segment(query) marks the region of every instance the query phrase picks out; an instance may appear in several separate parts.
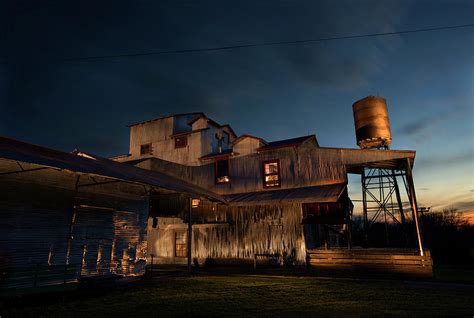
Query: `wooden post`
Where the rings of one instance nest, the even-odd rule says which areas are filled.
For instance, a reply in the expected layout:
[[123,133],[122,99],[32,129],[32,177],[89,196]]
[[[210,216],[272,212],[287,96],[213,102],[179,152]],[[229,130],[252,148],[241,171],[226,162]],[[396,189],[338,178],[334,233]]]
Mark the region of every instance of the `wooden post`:
[[188,219],[188,229],[187,248],[187,269],[189,273],[191,272],[192,256],[192,198],[189,198],[189,202]]
[[423,241],[419,221],[417,205],[413,178],[411,166],[409,159],[407,157],[406,162],[406,173],[409,193],[409,197],[414,220],[417,234],[419,248],[420,250],[420,256],[424,256]]
[[150,254],[151,258],[150,274],[150,279],[154,278],[153,277],[153,270],[154,258],[154,254]]
[[347,233],[348,245],[348,249],[352,249],[352,218],[353,208],[349,205],[348,210],[349,208],[349,212],[347,224]]

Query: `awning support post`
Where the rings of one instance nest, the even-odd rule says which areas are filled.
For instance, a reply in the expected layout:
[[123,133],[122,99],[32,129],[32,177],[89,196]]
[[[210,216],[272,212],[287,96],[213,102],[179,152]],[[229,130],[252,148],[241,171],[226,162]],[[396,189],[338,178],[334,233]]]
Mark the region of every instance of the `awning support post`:
[[192,199],[190,196],[189,200],[188,219],[188,229],[187,248],[187,269],[189,273],[191,273],[192,249]]

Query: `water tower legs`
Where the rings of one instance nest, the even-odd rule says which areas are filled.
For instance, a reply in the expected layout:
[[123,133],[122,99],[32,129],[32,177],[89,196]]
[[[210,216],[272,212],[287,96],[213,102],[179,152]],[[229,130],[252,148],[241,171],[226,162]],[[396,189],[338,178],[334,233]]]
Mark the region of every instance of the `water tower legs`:
[[[397,179],[397,177],[402,177],[405,183],[416,231],[418,245],[420,252],[420,256],[424,255],[422,234],[421,232],[413,178],[410,162],[407,160],[405,164],[404,170],[398,171],[389,169],[369,168],[364,168],[361,174],[363,213],[364,238],[367,246],[369,245],[369,234],[371,226],[377,222],[381,222],[385,223],[385,233],[388,245],[399,239],[407,243],[406,230],[406,224],[405,215]],[[404,238],[390,238],[388,230],[389,224],[401,226]]]
[[[364,235],[366,245],[369,245],[369,230],[374,223],[385,223],[385,236],[387,245],[393,244],[397,240],[402,240],[402,238],[394,237],[390,237],[389,232],[390,225],[398,225],[404,230],[405,217],[398,185],[397,177],[404,176],[402,172],[389,169],[371,168],[364,168],[361,175],[362,189],[363,215]],[[406,244],[406,237],[404,237],[402,242],[397,243],[400,245]]]

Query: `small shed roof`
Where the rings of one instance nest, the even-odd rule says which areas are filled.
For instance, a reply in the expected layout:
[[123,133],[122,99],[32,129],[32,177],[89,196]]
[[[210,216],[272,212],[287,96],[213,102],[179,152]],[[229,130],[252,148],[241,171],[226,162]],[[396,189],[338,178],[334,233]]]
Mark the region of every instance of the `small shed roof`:
[[159,188],[205,197],[217,201],[226,202],[221,196],[209,191],[173,177],[161,172],[145,170],[131,165],[88,154],[77,152],[78,154],[68,153],[0,136],[0,158],[19,162],[23,162],[78,173],[101,176],[128,182],[144,184]]
[[322,203],[337,202],[344,191],[346,187],[346,183],[341,183],[337,184],[323,185],[298,188],[273,190],[228,195],[223,196],[232,205],[261,205],[287,203]]

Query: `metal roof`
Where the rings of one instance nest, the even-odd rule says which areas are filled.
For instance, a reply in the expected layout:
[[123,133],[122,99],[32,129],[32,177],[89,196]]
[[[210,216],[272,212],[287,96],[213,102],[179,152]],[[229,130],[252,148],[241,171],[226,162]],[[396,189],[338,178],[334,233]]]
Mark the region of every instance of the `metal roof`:
[[347,168],[347,172],[352,173],[360,173],[364,167],[369,168],[374,168],[398,170],[405,170],[407,160],[410,161],[410,165],[413,167],[416,155],[416,151],[410,150],[387,150],[367,149],[339,148],[321,147],[317,150],[330,155],[340,157],[343,163]]
[[346,188],[346,183],[340,183],[338,184],[325,185],[297,188],[273,190],[237,194],[227,195],[223,197],[232,205],[261,205],[285,203],[322,203],[337,202],[339,198]]
[[192,112],[188,113],[185,113],[169,115],[159,117],[144,121],[140,122],[138,122],[127,125],[127,127],[131,127],[134,126],[151,122],[167,118],[173,117],[177,117],[191,115],[197,115],[197,116],[201,115],[205,116],[204,113],[200,112]]
[[233,141],[233,143],[234,145],[238,143],[242,140],[246,138],[250,138],[258,140],[265,144],[267,144],[267,142],[262,138],[247,134],[245,134],[238,137],[238,138]]
[[265,145],[259,148],[258,151],[264,151],[276,149],[285,147],[298,146],[302,144],[304,142],[310,139],[314,138],[315,142],[316,140],[316,136],[314,135],[307,135],[309,136],[304,136],[300,137],[277,141],[269,142]]
[[131,165],[88,154],[87,156],[68,153],[44,147],[23,142],[0,136],[0,158],[19,162],[23,162],[78,173],[101,176],[128,182],[144,184],[173,191],[195,195],[218,201],[226,202],[221,196],[207,190],[178,179],[161,172],[142,169]]

